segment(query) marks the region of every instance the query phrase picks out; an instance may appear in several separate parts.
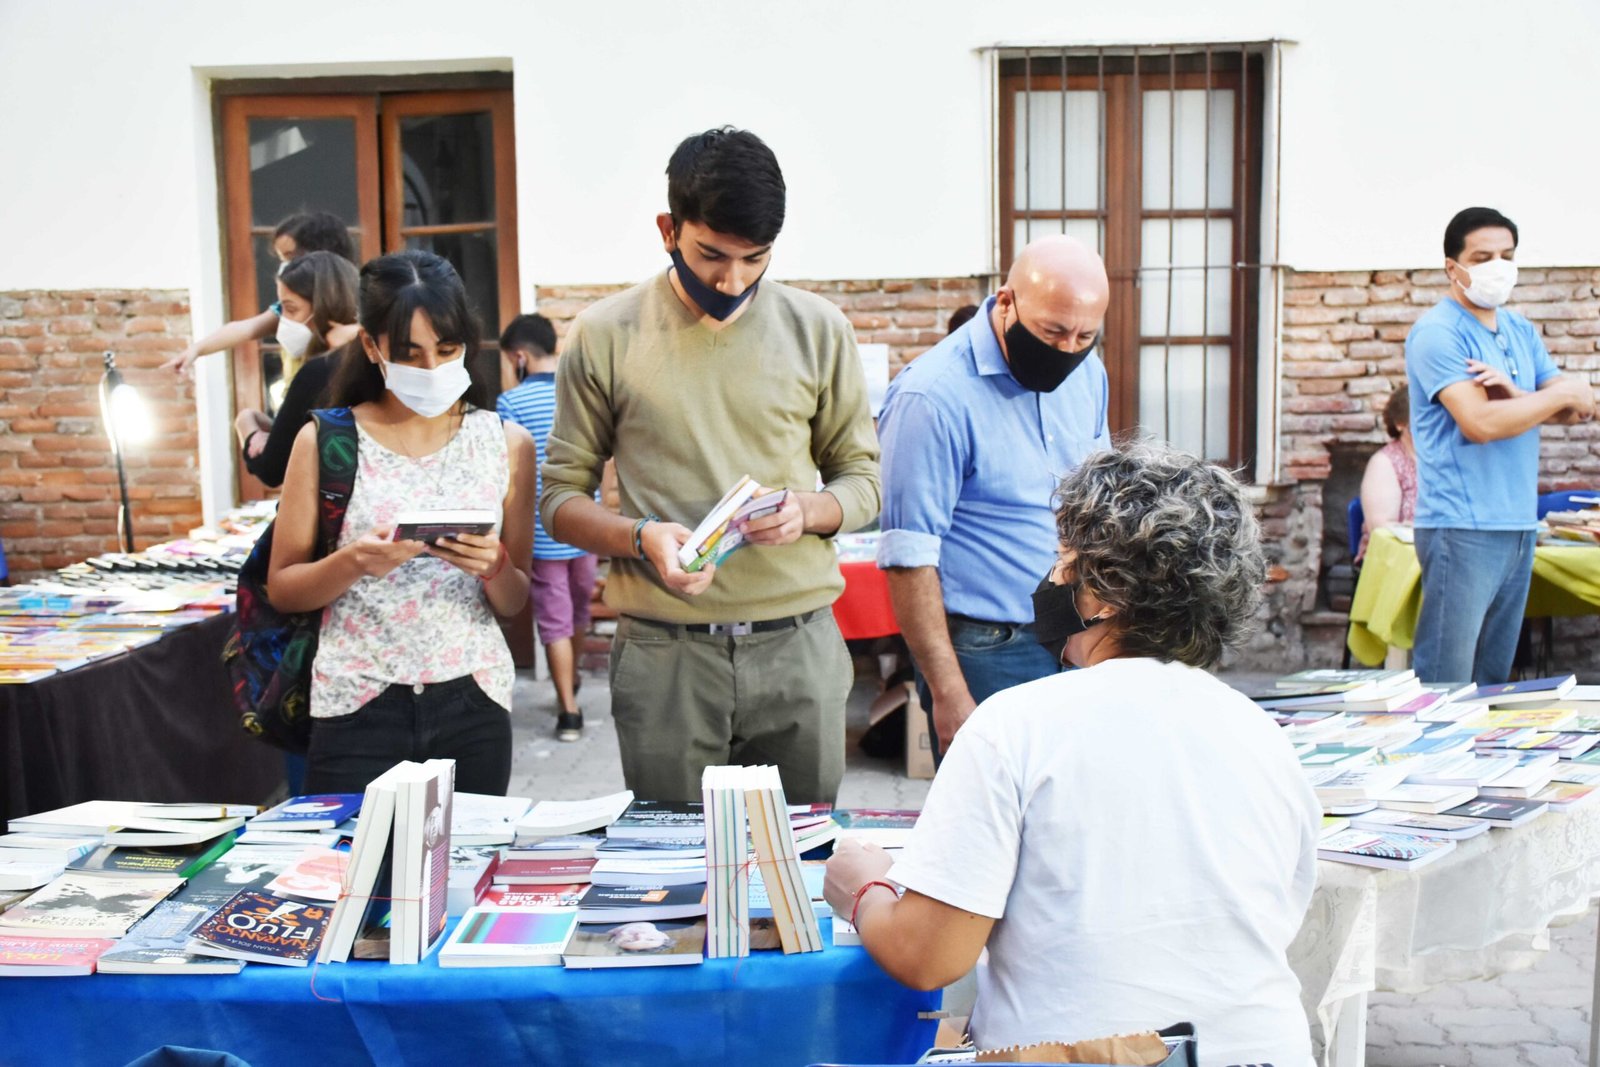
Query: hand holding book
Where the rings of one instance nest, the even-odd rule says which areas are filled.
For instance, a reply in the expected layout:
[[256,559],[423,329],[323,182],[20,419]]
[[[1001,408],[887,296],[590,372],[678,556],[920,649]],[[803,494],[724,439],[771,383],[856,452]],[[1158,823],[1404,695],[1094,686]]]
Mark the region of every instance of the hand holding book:
[[[797,495],[786,490],[761,487],[756,490],[751,499],[750,506],[758,508],[738,524],[745,542],[758,545],[778,545],[789,544],[799,540],[804,531],[805,515]],[[771,494],[780,494],[775,500]]]

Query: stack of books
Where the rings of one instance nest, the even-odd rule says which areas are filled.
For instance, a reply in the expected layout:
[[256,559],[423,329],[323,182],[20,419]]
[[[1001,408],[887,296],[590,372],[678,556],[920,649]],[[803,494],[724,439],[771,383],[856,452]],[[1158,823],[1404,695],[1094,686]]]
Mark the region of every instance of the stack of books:
[[713,958],[744,957],[750,952],[749,876],[750,871],[745,788],[741,767],[712,766],[703,771],[702,786],[706,834],[707,925],[706,956]]
[[454,789],[454,760],[431,760],[421,763],[406,760],[389,769],[367,786],[344,880],[316,958],[319,963],[348,961],[362,933],[376,943],[386,939],[378,930],[387,928],[387,958],[393,964],[414,964],[427,957],[442,939],[448,916],[451,811]]
[[[1372,670],[1303,671],[1278,680],[1269,691],[1250,695],[1278,722],[1300,758],[1306,776],[1328,815],[1346,818],[1325,833],[1359,834],[1324,843],[1323,858],[1346,862],[1406,868],[1431,862],[1448,850],[1416,843],[1460,840],[1495,827],[1517,826],[1546,812],[1572,811],[1600,794],[1600,726],[1600,687],[1577,687],[1574,675],[1564,675],[1496,686],[1419,683],[1409,671]],[[849,834],[849,817],[838,817]]]

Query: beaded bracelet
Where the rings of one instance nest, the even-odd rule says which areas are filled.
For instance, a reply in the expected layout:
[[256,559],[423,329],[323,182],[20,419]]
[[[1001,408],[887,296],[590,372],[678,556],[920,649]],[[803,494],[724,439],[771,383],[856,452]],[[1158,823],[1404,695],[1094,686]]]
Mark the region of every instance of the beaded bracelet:
[[898,896],[898,891],[894,885],[886,881],[880,880],[872,880],[863,884],[856,892],[854,896],[854,903],[849,922],[852,927],[860,930],[856,923],[857,917],[865,892],[876,886],[880,886],[894,892]]
[[653,514],[639,518],[632,527],[631,540],[633,553],[636,558],[643,560],[647,559],[642,547],[642,530],[650,522],[660,520]]

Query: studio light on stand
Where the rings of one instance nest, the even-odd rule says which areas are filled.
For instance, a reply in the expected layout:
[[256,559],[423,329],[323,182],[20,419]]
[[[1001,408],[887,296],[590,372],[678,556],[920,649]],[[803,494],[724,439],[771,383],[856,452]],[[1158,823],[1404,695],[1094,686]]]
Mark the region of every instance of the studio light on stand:
[[134,552],[133,528],[125,470],[123,449],[126,445],[143,443],[151,437],[152,425],[150,413],[138,391],[123,379],[115,364],[114,352],[104,352],[104,372],[98,388],[102,419],[115,462],[120,496],[118,527],[123,552]]

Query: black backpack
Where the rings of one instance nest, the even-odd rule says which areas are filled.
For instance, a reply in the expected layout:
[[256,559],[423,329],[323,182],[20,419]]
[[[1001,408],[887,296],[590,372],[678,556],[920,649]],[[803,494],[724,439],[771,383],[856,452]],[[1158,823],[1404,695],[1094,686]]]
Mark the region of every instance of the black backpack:
[[[266,594],[274,531],[274,523],[268,525],[239,571],[233,627],[222,654],[243,729],[267,743],[297,754],[308,751],[311,728],[309,705],[311,669],[316,652],[322,611],[282,614],[272,606]],[[353,417],[348,407],[312,411],[317,427],[319,470],[319,559],[335,549],[353,488],[359,444]]]

